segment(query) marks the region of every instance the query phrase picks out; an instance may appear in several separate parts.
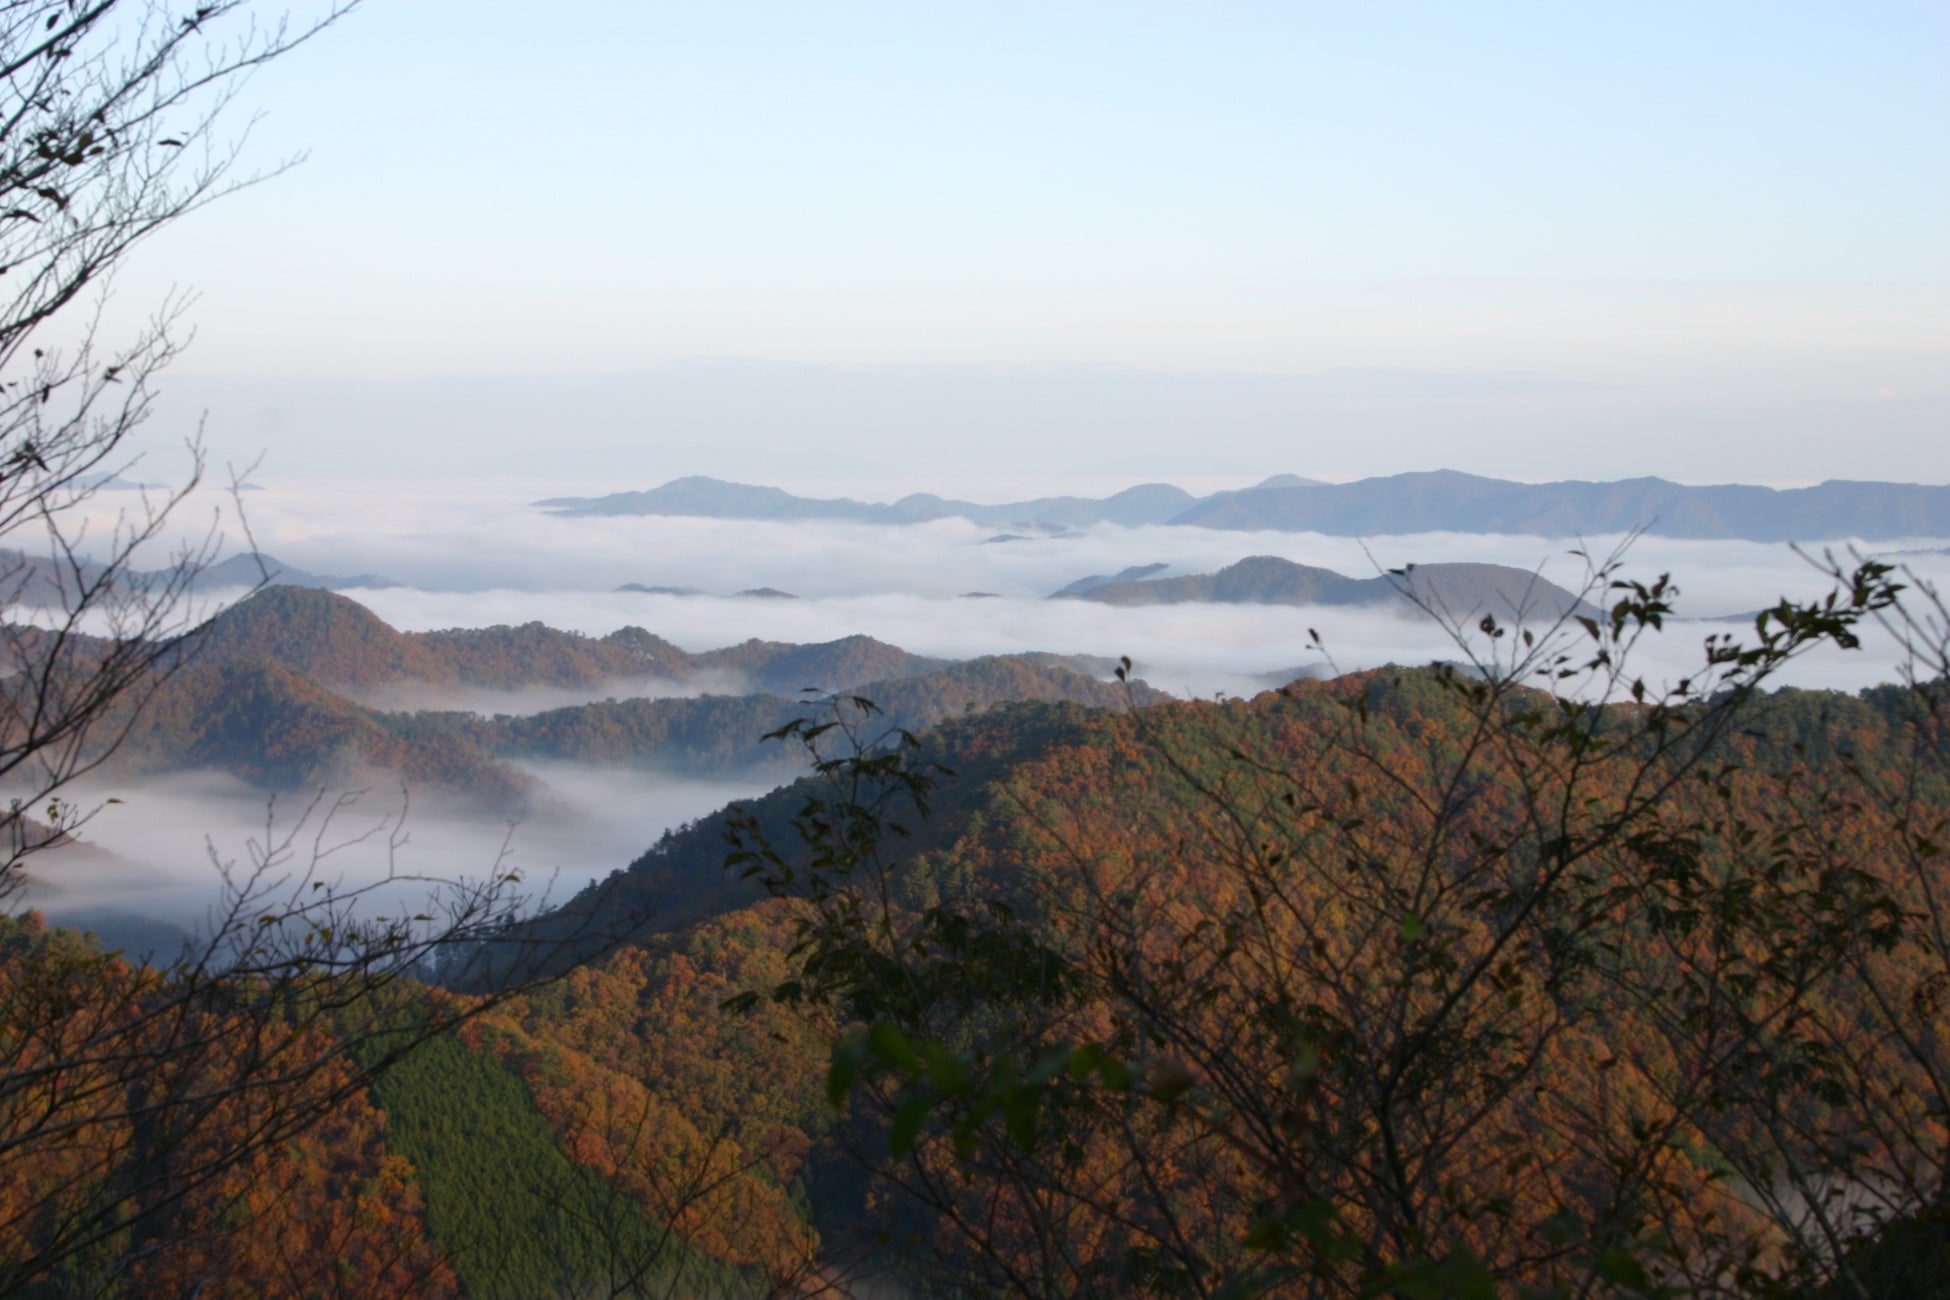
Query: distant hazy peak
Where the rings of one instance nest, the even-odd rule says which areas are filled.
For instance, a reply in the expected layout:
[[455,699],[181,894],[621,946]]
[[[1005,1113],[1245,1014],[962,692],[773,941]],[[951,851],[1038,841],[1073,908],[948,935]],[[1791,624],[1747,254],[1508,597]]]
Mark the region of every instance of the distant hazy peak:
[[1162,523],[1197,503],[1199,498],[1174,485],[1158,483],[1139,484],[1106,497],[1056,496],[993,505],[947,498],[931,493],[912,493],[889,504],[842,498],[802,498],[778,488],[735,483],[692,475],[645,491],[618,492],[595,498],[550,498],[533,503],[538,507],[560,515],[652,515],[771,520],[831,519],[884,524],[920,523],[945,518],[965,518],[989,527],[1028,529],[1046,533],[1106,522],[1132,526]]
[[1569,537],[1642,531],[1652,535],[1700,539],[1736,539],[1767,542],[1950,536],[1950,486],[1833,481],[1810,488],[1778,489],[1755,485],[1690,486],[1652,477],[1610,482],[1567,481],[1531,484],[1482,477],[1453,470],[1437,470],[1310,486],[1264,486],[1208,496],[1170,521],[1174,524],[1243,531],[1315,532],[1337,536],[1371,536],[1439,531]]
[[1463,562],[1411,566],[1404,574],[1354,578],[1322,567],[1299,564],[1279,556],[1249,556],[1214,573],[1166,578],[1118,575],[1114,580],[1085,579],[1055,593],[1052,598],[1077,599],[1122,606],[1189,603],[1360,606],[1382,605],[1468,622],[1481,613],[1493,614],[1501,621],[1553,621],[1571,612],[1595,617],[1600,613],[1566,590],[1530,571],[1502,565]]
[[1167,524],[1244,531],[1317,532],[1340,537],[1439,531],[1569,537],[1637,531],[1672,537],[1766,541],[1950,537],[1950,487],[1832,480],[1811,488],[1780,489],[1751,485],[1690,486],[1650,477],[1611,482],[1518,483],[1443,469],[1330,484],[1282,473],[1251,487],[1196,497],[1170,484],[1143,484],[1103,498],[1064,496],[989,505],[914,493],[891,504],[799,497],[779,489],[695,477],[678,479],[655,489],[589,498],[553,498],[535,504],[563,515],[667,515],[776,520],[828,519],[901,525],[955,516],[1005,531],[1001,538],[1055,534],[1104,523],[1136,527]]
[[1162,562],[1127,567],[1114,575],[1093,574],[1073,581],[1052,594],[1052,598],[1079,596],[1109,584],[1135,582],[1155,577],[1170,566]]

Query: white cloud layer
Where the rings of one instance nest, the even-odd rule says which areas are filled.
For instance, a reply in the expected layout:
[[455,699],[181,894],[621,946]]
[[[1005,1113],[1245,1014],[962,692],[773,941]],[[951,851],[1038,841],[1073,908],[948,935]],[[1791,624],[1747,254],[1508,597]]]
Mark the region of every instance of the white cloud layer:
[[219,861],[248,867],[253,848],[292,837],[289,854],[266,882],[293,882],[316,859],[322,877],[348,889],[373,884],[393,874],[409,878],[381,898],[419,902],[442,881],[480,880],[500,871],[518,871],[532,903],[557,902],[632,860],[665,831],[771,787],[768,780],[697,781],[639,771],[552,764],[526,768],[548,787],[547,809],[526,822],[511,824],[450,806],[440,799],[375,787],[329,817],[325,814],[345,791],[324,791],[307,819],[304,799],[271,799],[231,777],[209,772],[187,772],[139,782],[88,782],[66,792],[80,806],[100,809],[79,833],[86,845],[103,852],[52,850],[30,857],[27,869],[36,880],[24,901],[57,919],[76,915],[95,925],[131,917],[187,929],[202,923],[220,888]]
[[[696,652],[756,638],[807,643],[864,633],[915,652],[953,658],[1036,650],[1131,658],[1151,685],[1182,695],[1255,694],[1278,676],[1324,665],[1313,630],[1341,670],[1462,657],[1442,628],[1380,609],[1197,605],[1118,607],[1044,597],[1081,576],[1161,562],[1173,573],[1209,572],[1251,554],[1273,554],[1359,576],[1406,563],[1470,560],[1521,566],[1576,589],[1587,568],[1565,540],[1435,533],[1370,539],[1103,526],[1072,537],[991,543],[992,531],[953,519],[909,527],[664,518],[556,518],[531,508],[535,497],[619,484],[457,481],[288,483],[244,495],[258,546],[288,563],[321,573],[381,572],[414,585],[347,592],[395,627],[410,631],[536,622],[596,636],[637,624]],[[100,904],[188,922],[212,897],[210,847],[231,858],[266,825],[263,797],[231,781],[190,775],[92,792],[124,799],[88,828],[87,837],[124,860],[73,866],[39,902],[57,914]],[[535,771],[557,796],[553,810],[514,830],[512,862],[537,883],[559,871],[558,896],[627,862],[667,828],[761,788],[560,766]],[[1634,666],[1653,685],[1696,672],[1704,636],[1743,624],[1694,621],[1746,614],[1786,596],[1808,600],[1829,587],[1808,560],[1784,545],[1639,538],[1625,571],[1644,580],[1669,571],[1679,583],[1681,620],[1642,647]],[[409,686],[366,696],[377,707],[456,708],[516,714],[608,697],[738,690],[738,681],[610,681],[585,690],[445,691]],[[424,801],[413,808],[401,865],[417,875],[478,875],[492,868],[507,828]],[[1872,634],[1861,651],[1820,650],[1788,668],[1781,683],[1851,689],[1895,677],[1900,665],[1894,646]],[[1950,582],[1950,561],[1939,538],[1890,545],[1923,579]],[[379,841],[335,854],[333,867],[368,880],[386,868]],[[709,596],[653,595],[613,591],[622,582],[704,589]],[[344,824],[372,824],[397,803],[375,793]],[[1062,489],[1058,483],[991,484],[996,498]],[[784,589],[800,600],[737,598],[727,593],[762,585]],[[119,494],[103,492],[91,509],[111,515]],[[1591,553],[1604,556],[1618,539],[1592,538]],[[183,534],[208,520],[183,517]]]
[[[1272,554],[1358,576],[1409,563],[1478,560],[1537,570],[1564,587],[1578,588],[1587,566],[1567,539],[1440,533],[1355,539],[1300,533],[1245,533],[1191,528],[1102,526],[1066,537],[991,543],[995,531],[956,519],[902,527],[826,522],[797,523],[668,517],[555,517],[532,507],[539,496],[616,489],[615,482],[457,479],[275,482],[244,496],[257,546],[287,563],[319,573],[381,573],[410,585],[348,592],[404,631],[537,622],[594,635],[637,624],[696,652],[759,637],[806,643],[863,632],[920,653],[957,657],[1033,649],[1132,657],[1155,684],[1185,694],[1256,689],[1261,675],[1320,662],[1307,630],[1316,628],[1343,668],[1456,655],[1440,630],[1375,610],[1191,606],[1114,608],[1044,597],[1080,577],[1160,562],[1173,574],[1210,572],[1249,555]],[[1644,579],[1671,572],[1679,586],[1678,613],[1691,619],[1745,615],[1781,598],[1818,596],[1828,585],[1807,559],[1784,545],[1644,537],[1633,543],[1624,571]],[[452,699],[374,697],[372,702],[520,713],[610,695],[725,689],[726,683],[607,683],[589,691],[456,694]],[[1870,653],[1816,657],[1791,676],[1807,684],[1861,685],[1894,671],[1891,657]],[[1703,628],[1680,625],[1653,652],[1660,670],[1681,673],[1696,657]],[[983,484],[997,499],[1076,487],[1059,480],[1025,478]],[[1950,555],[1924,553],[1905,558],[1925,579],[1950,580]],[[700,597],[617,592],[623,583],[701,589]],[[727,598],[759,586],[785,590],[801,600]],[[900,485],[876,482],[853,489],[862,498],[890,498]],[[1942,539],[1914,539],[1881,549],[1937,551]],[[1594,536],[1584,546],[1605,556],[1620,539]],[[111,511],[119,494],[102,493],[93,509]],[[185,532],[206,522],[184,517]]]

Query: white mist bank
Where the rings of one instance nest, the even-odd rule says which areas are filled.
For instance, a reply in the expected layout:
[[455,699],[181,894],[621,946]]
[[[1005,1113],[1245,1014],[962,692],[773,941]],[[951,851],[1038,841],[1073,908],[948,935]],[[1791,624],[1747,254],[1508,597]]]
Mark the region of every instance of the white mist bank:
[[[955,658],[1033,650],[1131,657],[1154,685],[1182,694],[1249,693],[1270,674],[1322,664],[1307,631],[1316,628],[1341,669],[1459,656],[1440,629],[1379,610],[1220,606],[1109,607],[1043,598],[1080,578],[1156,562],[1167,574],[1210,573],[1249,555],[1270,554],[1360,577],[1403,565],[1476,560],[1531,570],[1566,588],[1581,588],[1590,565],[1576,542],[1538,537],[1439,533],[1354,539],[1299,533],[1240,533],[1192,528],[1100,526],[1065,536],[992,543],[993,531],[958,519],[906,526],[658,517],[556,518],[531,503],[550,493],[632,485],[510,480],[271,482],[264,491],[241,494],[259,547],[288,564],[327,574],[380,573],[410,585],[346,592],[404,631],[539,622],[596,636],[636,624],[697,652],[752,638],[807,642],[865,633],[916,652]],[[1782,598],[1817,598],[1830,586],[1806,557],[1787,545],[1642,537],[1630,546],[1623,572],[1643,580],[1673,574],[1679,615],[1705,619],[1749,614]],[[642,682],[499,693],[390,690],[367,697],[375,706],[522,713],[604,698],[738,689],[737,682]],[[1804,685],[1858,686],[1889,678],[1897,661],[1872,644],[1863,654],[1817,653],[1782,679]],[[1708,627],[1681,624],[1646,650],[1643,671],[1654,679],[1690,674]],[[1943,538],[1882,543],[1925,579],[1950,582]],[[613,590],[625,582],[716,592],[692,598]],[[727,594],[759,587],[781,589],[801,599],[730,598]],[[1621,539],[1594,536],[1581,547],[1590,557],[1608,557]],[[93,508],[111,511],[117,493],[103,492]],[[218,608],[225,594],[206,593],[200,608]],[[207,522],[184,515],[182,529]]]
[[512,823],[399,787],[319,791],[316,797],[269,796],[221,773],[189,772],[137,781],[84,781],[64,792],[64,798],[98,811],[78,833],[82,845],[34,854],[26,865],[35,882],[14,905],[37,907],[58,923],[69,917],[105,927],[118,917],[191,931],[204,923],[221,890],[221,863],[241,876],[270,844],[285,850],[263,881],[273,899],[308,882],[307,871],[343,890],[396,881],[369,902],[418,907],[448,882],[480,880],[514,870],[530,907],[560,903],[583,886],[625,866],[668,830],[774,787],[771,779],[701,781],[642,771],[563,764],[525,765],[546,786],[545,808],[527,821]]
[[473,713],[484,717],[532,715],[604,700],[643,699],[684,699],[712,695],[745,695],[755,689],[743,675],[729,672],[705,672],[679,679],[658,676],[614,678],[579,686],[536,685],[509,689],[470,687],[414,681],[391,682],[340,692],[357,704],[382,712],[448,711]]
[[[864,633],[917,653],[957,659],[1034,650],[1132,659],[1149,684],[1182,696],[1252,695],[1287,673],[1461,659],[1469,653],[1438,625],[1378,608],[1194,605],[1116,607],[1044,597],[1080,577],[1160,562],[1173,574],[1211,572],[1251,554],[1272,554],[1358,576],[1409,563],[1478,560],[1529,569],[1577,590],[1588,566],[1563,539],[1435,533],[1359,540],[1316,535],[1101,526],[1068,537],[989,543],[992,532],[955,519],[908,527],[660,518],[564,519],[533,510],[534,497],[591,484],[289,484],[245,495],[259,547],[287,563],[330,574],[381,573],[415,585],[346,592],[406,632],[538,622],[596,637],[635,624],[697,652],[756,638],[808,644]],[[241,860],[247,840],[265,834],[264,797],[233,782],[189,776],[78,792],[120,797],[85,834],[121,858],[78,865],[37,900],[55,914],[102,905],[191,920],[215,893],[210,856]],[[511,862],[536,888],[557,874],[556,897],[629,861],[667,828],[763,788],[554,766],[535,772],[558,796],[556,810],[513,829]],[[1644,580],[1674,574],[1680,614],[1703,620],[1750,613],[1782,598],[1817,599],[1831,584],[1789,546],[1641,537],[1628,554],[1624,572]],[[610,697],[738,692],[745,683],[728,676],[679,680],[625,679],[580,689],[460,690],[403,683],[361,696],[375,708],[527,713]],[[508,828],[422,799],[411,808],[397,865],[415,876],[479,876],[493,869]],[[1898,649],[1872,629],[1855,653],[1824,647],[1789,666],[1778,683],[1849,690],[1898,676]],[[1741,622],[1679,621],[1641,646],[1633,668],[1655,687],[1697,674],[1706,635],[1744,631]],[[1942,538],[1883,544],[1923,580],[1950,583]],[[334,851],[332,867],[360,881],[385,871],[385,837]],[[793,600],[614,592],[623,581],[730,592],[766,585],[797,593]],[[398,808],[397,792],[375,791],[342,818],[340,830],[369,829]],[[1618,539],[1591,538],[1585,549],[1603,558]],[[208,522],[185,515],[176,522],[182,535]],[[197,600],[206,613],[222,606],[222,592]],[[116,493],[101,493],[94,508],[112,513]],[[281,805],[274,831],[296,811]]]
[[[903,526],[817,521],[757,521],[655,516],[561,517],[534,508],[534,500],[560,492],[591,494],[646,484],[459,479],[424,482],[377,480],[269,481],[263,490],[240,494],[257,547],[287,564],[334,576],[376,573],[417,588],[442,591],[606,591],[626,583],[695,588],[720,595],[767,586],[812,599],[896,593],[944,598],[975,590],[1034,600],[1086,575],[1163,562],[1172,574],[1210,572],[1250,555],[1270,554],[1360,577],[1407,563],[1482,561],[1538,570],[1560,585],[1575,586],[1585,570],[1574,539],[1434,533],[1354,539],[1317,534],[1102,525],[1064,536],[991,543],[999,531],[954,518]],[[1783,544],[1643,537],[1630,550],[1630,568],[1639,575],[1673,572],[1682,585],[1681,613],[1710,617],[1745,611],[1811,585],[1809,564]],[[173,522],[166,543],[202,537],[210,516],[186,507]],[[110,526],[125,494],[104,491],[88,507],[98,536]],[[1944,538],[1878,543],[1880,552],[1943,548]],[[1591,554],[1605,556],[1621,539],[1601,535],[1584,540]],[[228,526],[231,550],[243,549],[235,521]],[[1950,571],[1942,557],[1918,557],[1917,562]]]

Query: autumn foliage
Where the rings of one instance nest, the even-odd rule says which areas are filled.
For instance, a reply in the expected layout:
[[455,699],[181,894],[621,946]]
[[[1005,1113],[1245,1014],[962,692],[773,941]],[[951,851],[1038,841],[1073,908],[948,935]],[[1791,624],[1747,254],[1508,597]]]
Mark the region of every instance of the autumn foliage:
[[[1763,615],[1754,645],[1712,640],[1701,681],[1653,691],[1621,671],[1635,629],[1661,616],[1661,590],[1627,583],[1606,627],[1587,619],[1588,659],[1528,638],[1474,669],[1393,670],[1295,686],[1259,699],[1105,715],[992,780],[985,802],[943,835],[923,830],[953,757],[901,736],[822,761],[830,788],[807,796],[785,839],[757,815],[735,826],[738,864],[802,908],[795,969],[769,996],[852,1018],[832,1057],[832,1096],[878,1118],[884,1183],[933,1215],[933,1275],[976,1288],[1157,1293],[1767,1293],[1844,1283],[1880,1229],[1941,1214],[1949,1184],[1942,1002],[1950,961],[1941,926],[1948,789],[1937,683],[1847,696],[1758,690],[1768,673],[1809,643],[1852,643],[1857,625],[1892,607],[1885,570],[1867,567],[1829,603]],[[797,733],[818,748],[846,729],[815,722]]]
[[[9,929],[4,965],[10,1068],[0,1187],[18,1277],[113,1276],[128,1295],[205,1288],[209,1294],[808,1294],[857,1270],[890,1273],[920,1294],[1885,1296],[1938,1254],[1950,1192],[1950,945],[1943,930],[1950,792],[1941,682],[1932,677],[1855,694],[1764,689],[1770,669],[1808,643],[1842,640],[1890,605],[1872,578],[1832,603],[1763,618],[1759,646],[1713,643],[1702,682],[1653,690],[1616,668],[1660,592],[1629,586],[1583,660],[1528,643],[1477,666],[1376,670],[1235,700],[1110,710],[1025,702],[952,719],[912,736],[855,699],[783,728],[813,759],[813,777],[679,831],[554,915],[493,928],[479,952],[540,945],[546,981],[497,990],[493,962],[445,967],[469,992],[396,988],[408,1024],[443,1025],[378,1072],[383,1036],[282,1079],[273,1064],[326,1024],[246,1016],[214,999],[163,997],[163,977],[24,922]],[[134,1211],[50,1265],[27,1252],[89,1224],[104,1195]],[[126,1043],[162,1066],[133,1072],[82,1042]],[[171,1034],[205,1047],[173,1065]],[[627,944],[589,926],[626,917]]]
[[103,953],[67,932],[50,931],[31,913],[24,919],[0,921],[0,1010],[6,1070],[0,1081],[0,1277],[0,1291],[49,1274],[82,1292],[108,1283],[122,1293],[257,1296],[451,1294],[451,1275],[423,1227],[412,1169],[384,1148],[384,1118],[352,1083],[349,1064],[333,1057],[314,1026],[236,1012],[220,996],[184,999],[167,974]]

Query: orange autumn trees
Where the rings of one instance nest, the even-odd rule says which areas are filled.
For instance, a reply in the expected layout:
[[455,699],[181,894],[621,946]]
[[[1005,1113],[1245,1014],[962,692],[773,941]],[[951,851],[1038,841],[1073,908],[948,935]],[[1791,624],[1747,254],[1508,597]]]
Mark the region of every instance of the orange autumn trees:
[[[155,3],[8,0],[0,5],[0,317],[0,797],[0,901],[17,901],[24,855],[87,820],[63,790],[111,753],[201,621],[191,589],[222,541],[214,530],[170,546],[171,517],[204,472],[197,445],[180,486],[135,494],[108,524],[90,502],[139,459],[136,435],[152,412],[158,377],[183,346],[181,297],[165,302],[121,339],[108,338],[100,294],[148,237],[263,174],[251,172],[226,116],[248,76],[328,28],[350,5],[327,3],[288,21],[244,0]],[[193,1287],[243,1277],[232,1294],[308,1290],[333,1251],[365,1239],[394,1261],[372,1276],[438,1275],[413,1227],[413,1198],[375,1146],[376,1120],[356,1110],[361,1079],[341,1052],[361,1032],[356,1000],[429,953],[429,929],[344,922],[345,896],[274,901],[258,880],[236,880],[218,938],[167,969],[128,962],[11,916],[0,919],[0,1294],[39,1288],[95,1295],[168,1277]],[[311,1252],[246,1265],[236,1231],[261,1210],[333,1202]],[[301,1153],[303,1135],[323,1123],[349,1143],[343,1158]],[[478,894],[455,898],[460,935],[497,908]]]
[[[228,1163],[221,1175],[143,1229],[147,1239],[126,1270],[124,1286],[130,1295],[196,1294],[245,1300],[269,1296],[329,1296],[350,1300],[384,1300],[405,1295],[440,1300],[459,1295],[451,1267],[426,1230],[412,1165],[384,1147],[384,1118],[358,1091],[348,1091],[344,1101],[276,1147],[259,1149],[247,1162]],[[204,1128],[184,1163],[191,1168],[219,1164],[217,1147],[237,1142],[260,1117],[241,1104]],[[345,1088],[350,1066],[321,1081],[322,1088]]]
[[[1625,670],[1634,642],[1668,612],[1666,588],[1615,582],[1609,616],[1512,634],[1485,620],[1492,649],[1473,668],[1388,672],[1298,686],[1252,703],[1172,706],[1105,721],[1014,770],[953,833],[910,836],[942,782],[907,736],[822,761],[831,789],[806,798],[788,845],[755,818],[738,825],[737,862],[801,909],[794,968],[771,999],[843,1013],[860,1027],[835,1043],[830,1095],[878,1119],[884,1179],[927,1208],[958,1283],[1020,1293],[1536,1294],[1763,1293],[1790,1285],[1849,1285],[1869,1234],[1946,1204],[1941,1041],[1944,755],[1932,681],[1825,716],[1804,697],[1759,689],[1791,656],[1903,611],[1892,570],[1866,564],[1824,602],[1769,610],[1746,643],[1714,637],[1699,678],[1659,690]],[[838,733],[811,722],[795,731],[818,744]]]
[[370,1296],[451,1294],[451,1276],[423,1229],[410,1169],[383,1148],[383,1118],[365,1101],[362,1079],[339,1053],[343,1043],[300,1014],[260,1015],[216,992],[186,997],[171,975],[104,954],[70,932],[48,931],[31,915],[0,922],[0,1042],[7,1066],[0,1095],[0,1290],[13,1294],[32,1280],[74,1293]]
[[750,982],[781,977],[788,925],[776,907],[743,911],[704,924],[668,943],[626,948],[508,1003],[464,1030],[466,1041],[495,1053],[524,1079],[569,1156],[594,1170],[692,1250],[783,1285],[812,1271],[819,1243],[793,1193],[824,1120],[816,1040],[808,1026],[781,1012],[728,1023],[721,1003]]
[[143,1293],[150,1274],[271,1294],[309,1295],[327,1277],[335,1294],[376,1294],[409,1275],[439,1295],[445,1268],[419,1228],[418,1196],[405,1165],[383,1148],[382,1121],[366,1099],[367,1087],[433,1039],[496,1005],[497,999],[433,996],[418,980],[503,930],[521,902],[509,873],[472,884],[393,878],[348,887],[321,869],[336,835],[315,816],[252,848],[249,862],[224,868],[225,892],[203,935],[172,961],[131,961],[72,934],[9,919],[0,933],[0,1294],[40,1284],[88,1294]]

